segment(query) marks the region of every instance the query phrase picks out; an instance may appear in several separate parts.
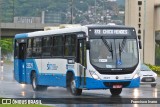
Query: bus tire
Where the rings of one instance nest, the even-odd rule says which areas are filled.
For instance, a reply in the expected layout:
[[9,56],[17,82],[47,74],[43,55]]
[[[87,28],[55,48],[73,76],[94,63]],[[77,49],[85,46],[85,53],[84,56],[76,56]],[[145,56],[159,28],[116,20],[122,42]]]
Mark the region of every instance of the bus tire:
[[77,96],[81,95],[82,93],[82,89],[80,89],[76,88],[76,85],[75,80],[73,74],[69,74],[71,75],[67,77],[69,78],[66,79],[68,79],[68,83],[67,90],[70,91],[71,94]]
[[36,74],[34,71],[31,76],[31,81],[32,87],[34,91],[43,91],[47,90],[47,86],[38,85],[37,83],[37,79]]
[[122,90],[122,88],[116,88],[118,89],[111,88],[110,91],[113,96],[117,96],[117,95],[121,94]]

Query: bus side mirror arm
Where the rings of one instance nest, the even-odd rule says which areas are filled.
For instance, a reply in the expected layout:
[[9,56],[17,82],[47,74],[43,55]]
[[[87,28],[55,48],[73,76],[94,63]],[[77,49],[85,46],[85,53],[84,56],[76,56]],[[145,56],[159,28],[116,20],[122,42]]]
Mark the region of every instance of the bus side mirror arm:
[[89,50],[90,50],[90,41],[86,41],[86,49]]

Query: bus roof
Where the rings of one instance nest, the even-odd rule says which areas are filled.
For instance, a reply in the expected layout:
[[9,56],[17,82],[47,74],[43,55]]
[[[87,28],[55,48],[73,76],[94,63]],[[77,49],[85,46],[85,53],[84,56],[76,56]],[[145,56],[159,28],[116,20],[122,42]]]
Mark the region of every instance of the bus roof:
[[87,30],[87,27],[83,26],[79,26],[77,27],[65,28],[52,30],[42,31],[38,31],[27,33],[17,34],[16,33],[15,38],[24,38],[31,37],[42,36],[46,35],[61,34],[69,33],[74,32],[72,33],[77,32],[79,32]]
[[118,29],[122,28],[126,29],[124,28],[128,29],[132,28],[133,30],[133,27],[129,27],[116,25],[86,25],[84,26],[80,26],[68,28],[57,29],[44,31],[38,31],[27,33],[17,34],[16,33],[15,38],[24,38],[31,37],[42,36],[46,35],[61,34],[69,33],[80,32],[85,32],[86,31],[87,33],[88,29],[86,28],[120,28]]
[[121,25],[98,25],[100,24],[96,25],[98,24],[95,24],[91,25],[86,25],[86,27],[91,28],[117,28],[130,29],[134,29],[134,27],[132,27]]

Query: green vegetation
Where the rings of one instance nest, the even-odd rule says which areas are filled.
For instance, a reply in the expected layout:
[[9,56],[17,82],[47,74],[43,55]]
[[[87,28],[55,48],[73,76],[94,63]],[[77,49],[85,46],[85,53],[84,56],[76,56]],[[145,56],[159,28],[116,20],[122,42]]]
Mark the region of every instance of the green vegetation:
[[4,38],[0,40],[0,45],[2,53],[2,55],[7,55],[8,53],[12,53],[13,51],[13,39],[11,38]]
[[17,104],[12,104],[14,105],[7,104],[9,105],[0,105],[0,107],[48,107],[50,106],[40,105],[29,105],[21,104],[23,105]]
[[155,48],[155,63],[156,65],[160,65],[160,42],[158,41],[156,41]]
[[[73,1],[73,15],[77,21],[74,23],[78,23],[79,19],[76,18],[81,16],[78,15],[84,13],[87,15],[89,7],[90,6],[95,7],[93,6],[97,5],[97,12],[102,12],[104,8],[105,10],[109,9],[114,10],[113,8],[117,8],[111,5],[113,4],[108,3],[107,4],[105,0],[96,0],[96,3],[95,0],[0,0],[0,18],[1,22],[13,22],[13,17],[22,17],[20,16],[27,17],[41,17],[41,12],[43,11],[55,13],[60,12],[58,13],[62,13],[66,16],[61,18],[64,18],[61,20],[67,20],[67,18],[70,17],[66,15],[71,11],[71,1]],[[124,0],[118,0],[119,8],[124,11]],[[84,17],[82,17],[81,21],[84,20]],[[84,16],[84,15],[85,14],[81,15]]]
[[150,67],[149,68],[159,75],[160,75],[160,66],[150,65],[152,64],[145,64]]
[[13,39],[11,38],[4,38],[0,40],[0,45],[2,52],[3,55],[6,55],[8,53],[12,53],[13,51]]
[[0,7],[1,13],[0,11],[1,17],[1,21],[4,22],[13,22],[13,17],[23,16],[30,17],[39,17],[41,16],[41,12],[44,11],[51,11],[58,12],[56,11],[61,12],[59,11],[67,12],[67,9],[69,5],[68,0],[1,0],[0,3]]

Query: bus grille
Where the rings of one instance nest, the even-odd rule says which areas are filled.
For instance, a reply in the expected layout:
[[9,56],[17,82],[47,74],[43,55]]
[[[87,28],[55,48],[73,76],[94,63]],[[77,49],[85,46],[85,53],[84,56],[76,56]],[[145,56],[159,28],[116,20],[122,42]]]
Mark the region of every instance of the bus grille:
[[113,87],[113,85],[122,85],[122,87],[126,87],[130,85],[130,81],[125,81],[127,82],[104,82],[103,84],[107,87]]

